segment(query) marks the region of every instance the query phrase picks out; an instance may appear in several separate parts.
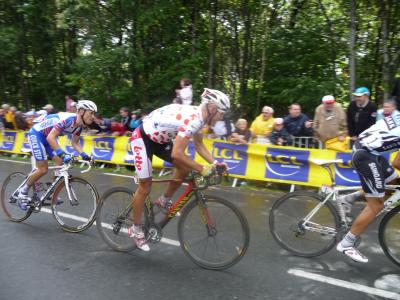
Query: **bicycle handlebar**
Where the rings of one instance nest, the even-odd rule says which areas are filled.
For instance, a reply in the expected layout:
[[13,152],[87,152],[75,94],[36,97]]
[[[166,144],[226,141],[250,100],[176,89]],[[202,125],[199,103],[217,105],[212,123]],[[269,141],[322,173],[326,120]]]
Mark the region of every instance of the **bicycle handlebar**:
[[64,164],[60,166],[56,166],[52,168],[56,169],[60,169],[59,170],[55,172],[61,172],[66,171],[70,169],[74,163],[82,163],[86,165],[87,165],[87,167],[86,169],[81,171],[80,173],[86,173],[90,171],[94,163],[94,160],[87,161],[85,160],[73,159],[68,163]]

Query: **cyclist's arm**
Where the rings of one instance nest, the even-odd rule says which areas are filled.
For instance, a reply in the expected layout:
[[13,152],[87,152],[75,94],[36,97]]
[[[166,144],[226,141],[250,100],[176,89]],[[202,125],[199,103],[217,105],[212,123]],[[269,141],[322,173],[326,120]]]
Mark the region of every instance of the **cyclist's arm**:
[[60,148],[60,146],[57,141],[57,137],[62,133],[54,127],[50,132],[47,137],[47,140],[49,144],[53,150],[56,150]]
[[203,168],[204,167],[193,160],[188,156],[184,153],[189,143],[189,139],[178,135],[175,139],[173,145],[171,156],[174,164],[179,167],[188,168],[201,172]]
[[84,151],[83,150],[81,146],[80,147],[79,138],[81,138],[77,135],[73,134],[72,136],[71,143],[72,147],[80,154]]
[[208,149],[206,147],[203,142],[203,135],[200,133],[196,133],[193,137],[194,145],[197,153],[205,160],[209,163],[212,164],[214,161],[214,159],[212,155]]

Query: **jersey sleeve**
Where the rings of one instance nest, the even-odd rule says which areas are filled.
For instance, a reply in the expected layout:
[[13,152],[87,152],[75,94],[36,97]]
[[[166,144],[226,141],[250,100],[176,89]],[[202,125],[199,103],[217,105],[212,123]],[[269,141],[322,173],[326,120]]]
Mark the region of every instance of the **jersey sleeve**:
[[54,125],[54,128],[60,132],[62,132],[66,129],[72,127],[75,121],[75,118],[73,117],[71,117],[64,120],[61,120],[60,118],[59,122]]
[[189,139],[193,137],[193,135],[201,130],[203,126],[203,123],[199,120],[194,120],[190,121],[188,118],[186,122],[186,120],[183,122],[185,123],[180,126],[179,125],[178,133],[177,135],[181,137]]

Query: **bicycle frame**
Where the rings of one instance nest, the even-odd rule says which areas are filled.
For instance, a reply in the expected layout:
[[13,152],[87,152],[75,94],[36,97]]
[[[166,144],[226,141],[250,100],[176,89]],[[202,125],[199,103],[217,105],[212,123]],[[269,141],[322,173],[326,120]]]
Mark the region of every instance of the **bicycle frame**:
[[[69,184],[69,180],[70,176],[68,172],[72,166],[72,162],[61,166],[57,166],[49,167],[49,169],[55,169],[55,178],[50,186],[46,189],[44,194],[34,203],[35,207],[41,206],[44,202],[51,194],[56,186],[64,179],[69,200],[73,206],[74,200],[77,198],[73,191],[70,190]],[[20,188],[26,183],[29,177],[37,168],[34,167],[31,171],[27,177],[18,187],[13,193],[11,197],[15,197],[15,195]],[[81,173],[85,173],[91,170],[91,166],[90,162],[86,161],[79,160],[74,162],[79,162],[87,165],[88,166],[87,170],[81,171]],[[73,199],[71,195],[75,198]]]
[[[336,230],[331,228],[322,226],[316,223],[310,221],[313,217],[326,202],[330,200],[335,202],[341,192],[350,191],[356,191],[362,188],[358,186],[346,187],[337,187],[333,177],[333,173],[331,168],[331,164],[326,165],[328,166],[322,165],[322,167],[329,173],[332,183],[332,187],[328,187],[328,193],[326,193],[325,198],[306,215],[301,224],[305,229],[322,233],[335,234],[337,233]],[[396,200],[392,200],[390,196],[384,203],[384,208],[380,211],[376,217],[398,205],[400,205],[400,197]],[[348,228],[348,223],[346,219],[344,211],[338,209],[338,211],[341,223],[345,228]],[[400,190],[400,185],[386,185],[385,190]],[[316,226],[315,228],[308,225]]]

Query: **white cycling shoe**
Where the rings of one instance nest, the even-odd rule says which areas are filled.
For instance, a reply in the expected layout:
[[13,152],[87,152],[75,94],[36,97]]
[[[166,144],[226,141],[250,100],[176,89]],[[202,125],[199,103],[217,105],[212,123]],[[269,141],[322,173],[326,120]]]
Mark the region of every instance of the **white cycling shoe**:
[[349,247],[343,247],[341,242],[340,241],[337,245],[336,249],[340,252],[346,255],[352,259],[353,261],[362,263],[366,263],[368,262],[368,258],[362,254],[361,253],[360,251],[353,246]]
[[150,247],[149,247],[143,231],[141,230],[139,230],[133,226],[129,228],[128,229],[128,233],[129,237],[133,238],[137,248],[141,250],[146,252],[150,251]]

